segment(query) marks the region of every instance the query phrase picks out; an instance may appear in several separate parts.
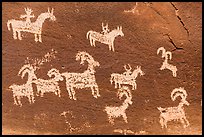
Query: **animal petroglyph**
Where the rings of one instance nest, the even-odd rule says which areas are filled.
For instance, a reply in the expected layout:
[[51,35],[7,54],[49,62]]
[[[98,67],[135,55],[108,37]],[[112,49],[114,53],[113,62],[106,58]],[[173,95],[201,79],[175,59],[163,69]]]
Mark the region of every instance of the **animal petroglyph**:
[[34,15],[31,15],[32,11],[31,9],[27,8],[25,8],[26,15],[21,15],[20,18],[26,18],[26,21],[20,20],[16,20],[14,19],[8,20],[7,25],[9,31],[12,29],[9,27],[12,27],[13,31],[13,38],[16,39],[22,40],[21,32],[25,32],[34,33],[35,38],[35,42],[42,42],[41,33],[42,35],[42,26],[45,20],[49,18],[51,19],[49,20],[55,21],[56,19],[56,18],[53,14],[54,9],[52,8],[51,12],[48,7],[48,11],[44,13],[41,13],[37,18],[35,22],[31,22],[30,18],[34,18]]
[[130,10],[124,10],[125,13],[134,13],[132,14],[137,13],[139,16],[139,12],[137,8],[138,4],[138,2],[136,2],[134,7]]
[[143,131],[135,132],[129,129],[116,129],[112,132],[120,133],[124,135],[132,134],[133,135],[142,135],[149,134],[145,131]]
[[120,88],[121,88],[121,84],[127,84],[132,86],[132,90],[135,90],[137,88],[136,79],[139,73],[141,77],[142,76],[146,74],[141,70],[141,66],[138,67],[137,65],[137,69],[135,69],[132,73],[131,69],[132,69],[130,65],[128,63],[129,68],[128,70],[126,65],[124,65],[124,67],[126,71],[127,72],[122,73],[124,74],[112,73],[111,76],[111,80],[110,78],[111,85],[114,81],[115,83],[115,88],[119,87]]
[[108,115],[108,119],[109,123],[112,123],[110,124],[114,125],[114,118],[120,117],[122,116],[124,121],[126,122],[124,123],[128,123],[127,119],[126,112],[125,112],[129,105],[130,103],[130,105],[134,102],[130,101],[132,100],[132,93],[131,95],[129,91],[129,94],[126,90],[125,91],[123,87],[118,93],[118,96],[120,100],[121,100],[124,95],[126,96],[126,98],[122,104],[121,106],[117,107],[110,106],[106,106],[104,110],[107,114]]
[[122,31],[122,26],[119,27],[118,25],[117,29],[115,29],[110,32],[109,33],[108,25],[107,23],[105,27],[102,22],[102,34],[98,32],[90,30],[91,31],[88,31],[86,36],[88,40],[89,38],[90,42],[90,45],[95,47],[96,45],[95,46],[95,41],[97,41],[101,43],[109,45],[109,50],[112,50],[113,52],[115,51],[114,48],[114,41],[117,36],[124,36],[124,33]]
[[[168,51],[166,51],[164,47],[160,47],[159,49],[158,47],[157,54],[161,53],[159,52],[162,51],[162,58],[166,58],[165,59],[161,67],[160,66],[160,70],[168,69],[172,71],[174,77],[178,76],[177,75],[177,70],[176,66],[174,66],[168,63],[167,60],[170,59],[171,61],[172,57],[172,53]],[[168,57],[169,55],[169,59]]]
[[38,97],[39,93],[42,98],[45,93],[50,93],[48,92],[52,93],[52,92],[56,94],[54,95],[58,95],[60,98],[61,96],[60,92],[61,93],[59,86],[58,81],[63,81],[63,78],[59,72],[60,71],[54,68],[52,68],[52,69],[48,71],[47,75],[50,77],[52,77],[53,74],[54,76],[55,77],[48,80],[41,79],[37,79],[32,82],[35,83],[37,88],[37,95]]
[[87,61],[88,65],[87,71],[86,69],[83,73],[69,73],[67,72],[61,73],[61,76],[64,76],[66,80],[66,86],[70,99],[72,99],[76,100],[75,93],[74,87],[75,88],[81,89],[86,88],[91,88],[92,94],[95,98],[100,97],[98,86],[96,82],[95,73],[95,67],[96,67],[100,66],[99,62],[95,61],[93,57],[86,52],[82,51],[83,52],[78,52],[76,56],[76,61],[81,60],[80,64],[84,64],[85,61]]
[[160,112],[161,113],[160,116],[160,123],[162,128],[166,127],[167,129],[167,122],[169,121],[176,120],[180,120],[180,121],[183,125],[184,129],[185,128],[190,125],[188,120],[187,120],[183,106],[184,105],[190,106],[189,105],[188,101],[186,101],[187,95],[186,89],[185,91],[184,88],[179,87],[181,88],[175,88],[171,93],[171,97],[172,101],[175,101],[178,96],[182,97],[181,98],[181,101],[177,107],[169,107],[165,108],[157,107],[157,108]]
[[26,83],[22,85],[19,85],[13,84],[10,86],[8,87],[13,91],[13,95],[14,103],[15,105],[19,105],[20,107],[22,106],[21,99],[21,98],[25,96],[26,97],[27,97],[30,104],[35,102],[34,97],[32,84],[32,81],[37,79],[36,75],[34,74],[35,68],[29,64],[27,64],[23,66],[20,70],[18,74],[19,76],[21,73],[21,78],[23,78],[27,72],[28,74],[28,79]]

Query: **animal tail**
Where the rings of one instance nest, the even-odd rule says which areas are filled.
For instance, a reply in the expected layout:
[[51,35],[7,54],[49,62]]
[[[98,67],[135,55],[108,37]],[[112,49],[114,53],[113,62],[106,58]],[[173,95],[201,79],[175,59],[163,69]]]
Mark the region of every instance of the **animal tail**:
[[113,82],[113,80],[114,76],[112,74],[110,79],[111,85]]
[[90,33],[93,31],[88,31],[86,36],[88,40]]
[[166,108],[157,107],[158,110],[162,113],[165,109]]
[[9,31],[11,30],[10,27],[11,22],[12,24],[11,20],[8,20],[7,25]]

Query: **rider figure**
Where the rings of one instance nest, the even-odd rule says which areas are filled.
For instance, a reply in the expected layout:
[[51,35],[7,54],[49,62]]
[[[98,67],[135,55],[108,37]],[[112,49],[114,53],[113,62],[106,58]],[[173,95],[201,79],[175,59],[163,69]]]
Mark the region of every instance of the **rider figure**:
[[123,76],[124,74],[126,78],[129,79],[131,78],[131,73],[132,75],[131,69],[132,69],[128,63],[129,69],[126,68],[126,64],[124,67],[126,71],[126,72],[123,73]]
[[25,22],[26,28],[29,28],[31,24],[31,22],[30,18],[34,18],[36,16],[30,14],[33,12],[31,9],[27,8],[26,10],[25,8],[26,15],[21,15],[20,18],[26,18],[26,24]]
[[102,32],[100,32],[104,35],[109,34],[107,33],[111,30],[108,29],[108,25],[107,23],[105,27],[102,22]]

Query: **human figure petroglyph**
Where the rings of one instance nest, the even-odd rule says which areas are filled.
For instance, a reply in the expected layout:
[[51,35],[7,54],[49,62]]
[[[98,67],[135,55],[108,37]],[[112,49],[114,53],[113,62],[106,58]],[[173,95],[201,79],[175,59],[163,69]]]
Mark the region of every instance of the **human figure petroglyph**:
[[24,19],[22,18],[26,18],[26,20],[25,24],[26,28],[29,28],[31,24],[31,22],[30,18],[34,18],[35,16],[30,14],[34,11],[31,10],[33,9],[25,8],[26,15],[21,15],[20,18]]
[[25,96],[26,97],[27,97],[30,104],[35,102],[34,97],[32,84],[32,81],[37,79],[37,78],[34,72],[35,72],[35,68],[29,64],[27,64],[23,66],[20,70],[18,74],[19,76],[21,73],[21,78],[23,78],[27,72],[28,74],[28,79],[26,83],[22,85],[19,85],[13,84],[10,86],[8,87],[13,91],[13,95],[14,103],[15,105],[19,105],[20,107],[22,106],[21,99],[21,98]]
[[122,26],[119,27],[118,25],[117,29],[115,29],[110,32],[109,33],[108,24],[106,26],[102,26],[103,30],[103,31],[101,32],[105,34],[98,33],[100,32],[92,31],[93,30],[88,31],[86,36],[88,40],[89,38],[90,42],[90,45],[95,47],[96,46],[95,43],[97,41],[102,43],[105,44],[109,45],[109,50],[112,50],[113,52],[115,51],[114,48],[114,41],[117,36],[124,36],[124,33],[122,31]]
[[34,17],[33,16],[28,14],[30,13],[31,15],[32,10],[27,8],[26,11],[27,15],[22,15],[21,18],[22,18],[26,17],[26,21],[16,20],[14,19],[8,20],[7,25],[9,31],[11,30],[10,26],[10,24],[13,30],[13,38],[16,39],[22,40],[21,33],[21,32],[25,32],[34,33],[35,38],[35,42],[42,42],[41,33],[42,35],[42,26],[45,20],[49,18],[51,19],[49,20],[55,21],[56,19],[56,18],[53,14],[54,9],[52,7],[51,13],[48,7],[48,11],[44,13],[41,13],[37,18],[35,22],[28,23],[30,22],[30,17]]
[[136,79],[139,73],[141,77],[142,76],[146,74],[141,70],[141,66],[138,67],[137,65],[137,67],[132,73],[131,70],[132,69],[130,65],[128,63],[129,69],[126,68],[126,64],[124,67],[126,69],[125,76],[124,74],[114,73],[111,74],[111,78],[110,81],[112,85],[114,81],[115,85],[115,88],[119,87],[120,88],[121,88],[121,84],[127,84],[132,86],[132,90],[135,90],[137,88]]
[[[63,78],[59,72],[60,71],[54,68],[53,68],[49,70],[47,74],[48,75],[51,79],[46,80],[42,79],[37,79],[32,82],[35,83],[37,88],[37,95],[38,97],[40,93],[40,97],[44,97],[42,96],[46,93],[55,93],[55,95],[59,95],[57,96],[61,97],[61,91],[59,86],[58,81],[63,81]],[[51,78],[53,76],[54,74],[54,78]]]
[[175,101],[177,97],[181,96],[181,101],[177,107],[166,107],[168,108],[157,107],[157,108],[160,112],[161,113],[160,116],[160,123],[162,128],[167,128],[167,122],[169,121],[176,120],[180,120],[180,121],[183,125],[184,128],[188,127],[190,124],[186,117],[184,107],[183,109],[183,105],[185,105],[189,106],[189,102],[186,100],[187,96],[187,93],[185,89],[180,87],[181,88],[175,88],[171,93],[171,97],[172,101]]
[[108,27],[108,24],[105,25],[105,27],[102,21],[102,32],[100,32],[104,35],[108,34],[110,31]]
[[114,125],[114,119],[120,117],[122,117],[126,124],[127,122],[128,124],[127,117],[126,112],[125,112],[129,105],[131,105],[133,103],[132,100],[132,93],[131,95],[129,91],[129,93],[125,90],[124,89],[126,88],[121,88],[119,92],[118,90],[118,96],[120,100],[121,100],[124,95],[126,96],[126,98],[122,104],[121,106],[116,107],[110,106],[106,106],[104,110],[107,114],[108,115],[108,119],[109,123],[112,123],[110,124]]
[[162,51],[162,58],[164,58],[165,59],[161,67],[160,66],[160,70],[168,69],[172,71],[173,75],[173,77],[176,77],[177,75],[177,70],[176,66],[174,66],[170,64],[167,62],[169,58],[171,61],[172,57],[172,53],[168,51],[166,51],[164,47],[160,47],[159,49],[158,47],[157,54],[161,53],[159,52]]
[[95,73],[95,67],[96,67],[100,66],[99,62],[95,61],[93,57],[89,54],[87,52],[81,51],[83,52],[78,52],[76,56],[76,61],[81,60],[80,64],[84,64],[85,60],[88,64],[88,68],[82,73],[69,73],[67,72],[61,73],[61,76],[64,76],[66,80],[66,86],[70,99],[76,100],[75,93],[74,87],[75,88],[81,89],[86,88],[91,88],[92,94],[94,98],[100,97],[98,86],[96,82]]

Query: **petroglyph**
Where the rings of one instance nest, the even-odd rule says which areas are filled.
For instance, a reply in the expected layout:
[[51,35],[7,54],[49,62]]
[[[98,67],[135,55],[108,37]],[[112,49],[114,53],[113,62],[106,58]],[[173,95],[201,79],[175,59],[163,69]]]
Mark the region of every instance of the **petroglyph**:
[[26,97],[27,97],[30,104],[35,102],[34,97],[32,83],[33,80],[37,79],[36,75],[34,74],[35,70],[35,68],[29,64],[27,64],[23,66],[20,70],[18,74],[19,76],[21,73],[21,78],[23,78],[27,72],[28,74],[28,79],[26,83],[22,85],[20,85],[12,84],[12,85],[8,87],[13,91],[13,95],[14,103],[15,105],[19,105],[20,107],[22,106],[21,99],[21,98],[25,96]]
[[110,106],[106,106],[104,110],[107,114],[108,115],[108,119],[109,123],[112,123],[110,124],[114,125],[114,119],[119,117],[123,117],[123,121],[124,119],[125,123],[128,123],[127,119],[126,112],[125,112],[129,105],[130,105],[134,102],[130,101],[132,100],[132,94],[130,94],[125,90],[123,90],[127,88],[121,88],[119,92],[118,91],[118,96],[120,100],[121,100],[124,95],[126,96],[126,98],[122,104],[121,106],[117,107]]
[[35,83],[37,88],[37,96],[39,96],[39,93],[42,98],[45,93],[52,93],[52,92],[56,94],[54,95],[59,95],[57,96],[61,97],[61,91],[59,86],[58,81],[63,81],[63,78],[59,72],[60,71],[54,68],[52,68],[52,69],[48,71],[47,75],[50,77],[52,77],[54,74],[54,78],[48,79],[50,80],[38,79],[34,80],[33,83]]
[[91,30],[87,32],[87,36],[86,34],[87,39],[91,40],[90,41],[90,45],[95,47],[96,46],[95,43],[97,41],[101,43],[106,44],[109,46],[109,50],[111,51],[112,49],[113,53],[115,51],[114,48],[114,41],[117,36],[124,36],[124,33],[122,31],[122,26],[119,27],[118,25],[117,29],[115,29],[110,32],[109,33],[108,25],[107,23],[105,27],[102,22],[102,31],[101,33],[94,31]]
[[145,131],[143,131],[135,132],[129,129],[116,129],[112,132],[120,133],[124,135],[132,134],[133,135],[142,135],[149,134]]
[[185,105],[189,106],[189,104],[187,100],[186,101],[187,95],[186,89],[185,91],[183,87],[182,89],[181,87],[179,88],[175,88],[171,93],[171,97],[172,101],[175,101],[178,96],[182,97],[181,98],[181,101],[177,107],[166,107],[168,108],[157,107],[157,108],[160,112],[161,113],[160,116],[160,123],[162,128],[166,127],[167,129],[167,122],[174,120],[180,120],[180,121],[183,125],[184,128],[188,127],[190,125],[189,122],[186,117],[184,107],[183,109],[183,105]]
[[138,9],[137,10],[138,2],[136,2],[134,7],[132,9],[128,10],[124,10],[125,13],[134,13],[132,14],[137,13],[135,14],[140,15]]
[[13,31],[13,38],[16,39],[22,40],[21,32],[25,32],[34,33],[35,38],[35,42],[42,42],[41,33],[42,35],[42,26],[45,20],[49,18],[51,19],[49,20],[55,21],[56,19],[56,18],[53,14],[54,9],[52,8],[51,12],[48,7],[48,11],[44,13],[41,13],[37,18],[35,22],[31,22],[30,18],[34,18],[36,16],[32,15],[31,16],[32,10],[28,8],[25,8],[26,15],[21,15],[20,18],[26,18],[26,21],[22,20],[16,20],[14,19],[8,20],[7,25],[9,31],[10,31],[12,27]]
[[141,70],[141,66],[138,67],[137,65],[137,70],[136,68],[133,72],[131,71],[132,67],[128,64],[129,68],[128,70],[126,65],[124,65],[124,67],[126,71],[127,72],[122,73],[124,74],[112,73],[111,76],[111,80],[110,78],[111,85],[114,81],[115,83],[115,88],[119,87],[120,88],[121,88],[121,84],[127,84],[132,86],[132,90],[135,90],[137,88],[136,79],[139,73],[141,77],[142,76],[146,74]]
[[[167,60],[170,59],[171,61],[172,57],[172,53],[170,51],[166,51],[164,47],[159,47],[161,48],[158,48],[157,52],[157,56],[160,52],[161,50],[162,52],[162,58],[166,58],[165,59],[161,67],[160,66],[160,70],[168,69],[172,71],[173,75],[173,77],[176,77],[177,75],[177,70],[176,66],[174,66],[168,63]],[[169,59],[168,57],[169,55]]]
[[71,73],[67,72],[61,73],[61,76],[64,76],[66,80],[66,86],[70,99],[72,99],[76,100],[74,88],[82,89],[85,88],[91,88],[92,94],[95,98],[100,97],[98,86],[96,82],[95,73],[95,67],[96,67],[100,66],[99,62],[95,61],[93,57],[89,54],[87,52],[81,51],[83,52],[78,52],[76,55],[76,61],[81,60],[80,64],[82,64],[83,65],[86,60],[88,64],[88,66],[87,70],[86,70],[82,73]]

